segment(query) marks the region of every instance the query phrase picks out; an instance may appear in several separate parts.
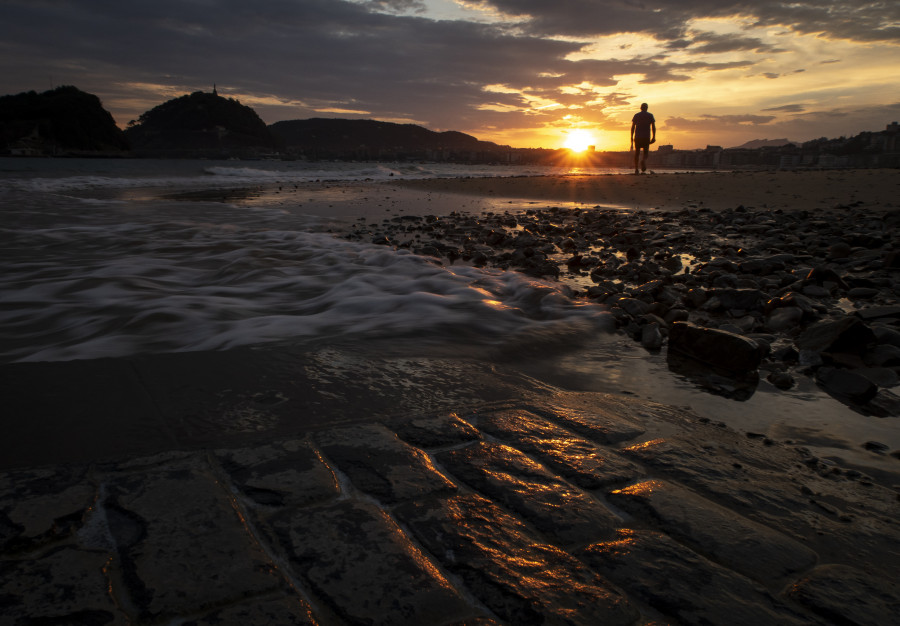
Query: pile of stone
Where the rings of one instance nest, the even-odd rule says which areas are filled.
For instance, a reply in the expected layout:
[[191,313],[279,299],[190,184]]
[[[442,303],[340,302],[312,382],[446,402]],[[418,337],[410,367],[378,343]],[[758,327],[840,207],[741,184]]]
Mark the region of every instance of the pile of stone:
[[900,370],[900,238],[897,234],[900,214],[844,206],[820,213],[742,207],[716,212],[694,204],[680,210],[623,211],[598,207],[530,209],[520,213],[452,214],[447,217],[402,216],[376,224],[359,224],[347,238],[406,248],[441,261],[516,270],[533,276],[560,280],[572,297],[589,299],[607,305],[622,330],[653,352],[668,344],[668,354],[737,379],[763,372],[775,388],[792,388],[796,372],[813,376],[826,391],[854,407],[880,416],[900,413],[900,400],[886,389],[897,385]]

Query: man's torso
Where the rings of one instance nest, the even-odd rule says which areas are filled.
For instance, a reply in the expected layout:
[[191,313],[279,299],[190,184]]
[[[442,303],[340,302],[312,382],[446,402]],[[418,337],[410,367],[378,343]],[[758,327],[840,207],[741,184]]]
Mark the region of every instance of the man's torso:
[[642,111],[635,114],[633,118],[633,122],[635,126],[634,137],[637,138],[651,138],[651,125],[655,123],[654,117],[650,112]]

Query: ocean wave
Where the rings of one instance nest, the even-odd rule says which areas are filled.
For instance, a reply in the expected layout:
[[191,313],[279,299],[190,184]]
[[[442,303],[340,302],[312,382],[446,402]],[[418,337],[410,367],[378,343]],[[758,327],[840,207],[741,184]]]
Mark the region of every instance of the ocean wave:
[[467,266],[443,267],[408,252],[334,239],[330,234],[300,231],[266,230],[185,223],[179,224],[123,224],[113,229],[101,226],[31,231],[27,245],[46,252],[43,258],[8,266],[0,283],[2,343],[1,361],[71,360],[159,352],[223,350],[239,346],[282,340],[364,340],[400,337],[450,342],[465,338],[483,345],[499,345],[511,338],[538,337],[564,329],[613,328],[608,314],[599,306],[572,302],[554,285],[513,272],[490,271]]
[[294,171],[277,169],[257,169],[252,167],[218,166],[205,168],[206,173],[225,179],[230,183],[253,184],[275,182],[291,184],[321,181],[345,181],[350,182],[388,180],[392,178],[404,179],[432,178],[437,176],[437,172],[420,166],[401,166],[391,167],[384,165],[375,165],[370,167],[348,168],[330,168],[308,169]]
[[77,175],[62,177],[41,177],[7,180],[4,184],[13,189],[31,192],[57,193],[86,190],[103,189],[166,188],[164,187],[202,186],[204,181],[203,177],[135,177],[121,176],[117,177]]
[[344,182],[383,181],[403,179],[534,176],[573,173],[592,174],[609,173],[608,170],[577,170],[546,166],[491,165],[444,163],[304,162],[298,161],[174,161],[134,160],[104,161],[100,167],[91,168],[92,164],[75,159],[64,163],[70,167],[54,169],[49,165],[38,164],[45,169],[6,170],[0,178],[0,191],[4,188],[30,192],[56,193],[145,188],[165,188],[175,190],[195,190],[224,188],[240,186],[287,185],[325,181]]
[[421,165],[393,164],[349,164],[339,163],[324,165],[311,164],[293,165],[289,162],[264,165],[235,165],[230,163],[210,165],[179,174],[143,174],[137,166],[125,169],[117,176],[86,174],[46,177],[40,176],[0,179],[0,187],[30,192],[59,193],[78,191],[151,188],[192,189],[226,188],[238,186],[258,186],[272,184],[302,184],[322,181],[353,182],[464,176],[506,175],[499,171],[485,171],[481,173],[450,167],[438,168]]

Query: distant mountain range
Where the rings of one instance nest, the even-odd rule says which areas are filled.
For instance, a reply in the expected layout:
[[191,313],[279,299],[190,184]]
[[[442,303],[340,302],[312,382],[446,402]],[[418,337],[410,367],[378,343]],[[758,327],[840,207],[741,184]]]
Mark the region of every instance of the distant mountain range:
[[470,135],[455,131],[436,132],[414,124],[399,124],[370,120],[355,120],[324,118],[313,118],[305,120],[282,121],[269,126],[271,133],[286,149],[320,157],[341,154],[361,159],[374,158],[408,153],[478,151],[501,151],[509,148],[490,142],[481,141]]
[[731,149],[756,149],[766,147],[780,147],[791,144],[798,145],[800,143],[791,141],[787,139],[755,139],[738,146]]

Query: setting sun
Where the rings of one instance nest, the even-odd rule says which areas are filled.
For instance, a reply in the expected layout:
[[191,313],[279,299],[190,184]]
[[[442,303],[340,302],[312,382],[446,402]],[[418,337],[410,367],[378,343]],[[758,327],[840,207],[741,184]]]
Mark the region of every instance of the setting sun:
[[588,131],[580,129],[576,129],[569,132],[567,137],[564,143],[564,147],[576,152],[582,152],[588,149],[589,146],[596,145],[596,141],[592,133]]

